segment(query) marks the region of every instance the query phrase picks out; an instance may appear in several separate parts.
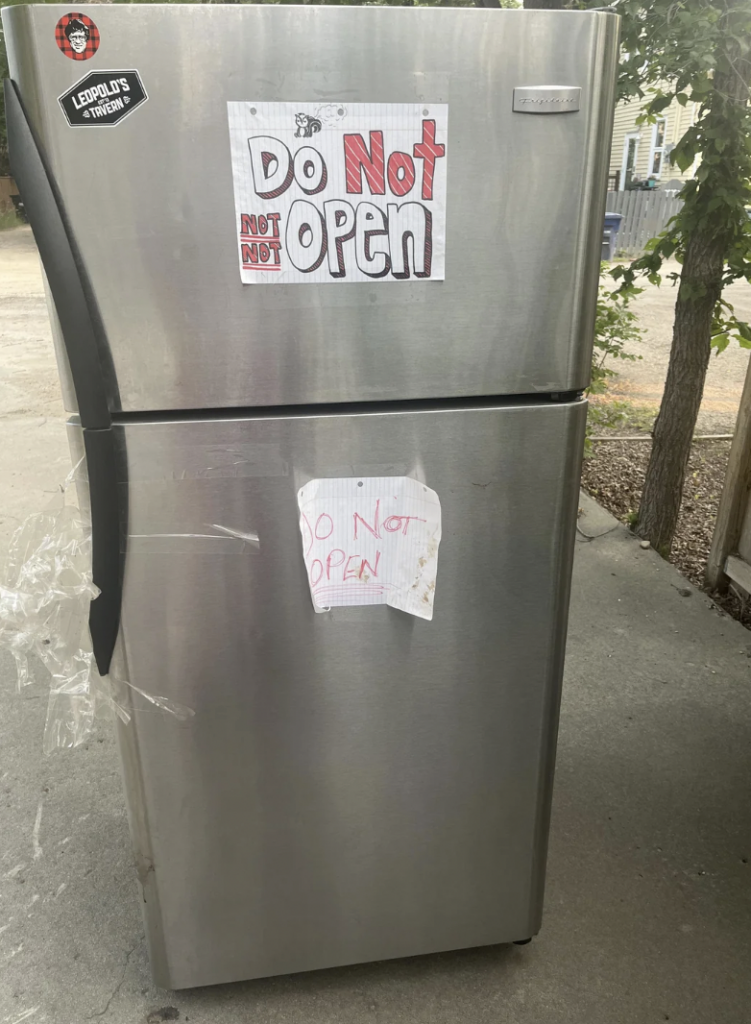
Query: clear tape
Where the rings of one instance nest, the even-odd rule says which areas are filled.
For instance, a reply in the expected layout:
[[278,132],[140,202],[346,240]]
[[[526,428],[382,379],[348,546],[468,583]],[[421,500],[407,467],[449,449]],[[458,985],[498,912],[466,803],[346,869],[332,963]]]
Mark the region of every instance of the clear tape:
[[184,554],[240,554],[250,547],[260,550],[260,540],[257,533],[238,530],[217,524],[206,524],[206,528],[218,531],[214,533],[166,533],[128,534],[126,549],[134,553]]
[[76,505],[67,501],[70,484],[81,478],[81,462],[73,469],[47,509],[27,518],[12,537],[4,570],[0,579],[0,646],[8,647],[16,662],[18,691],[33,682],[29,666],[29,655],[36,655],[50,674],[50,694],[44,737],[44,752],[80,746],[90,738],[100,708],[109,708],[126,724],[133,713],[132,696],[137,693],[156,709],[186,721],[195,712],[164,697],[146,693],[112,671],[104,677],[99,674],[94,659],[88,625],[89,604],[100,594],[92,579],[90,522]]

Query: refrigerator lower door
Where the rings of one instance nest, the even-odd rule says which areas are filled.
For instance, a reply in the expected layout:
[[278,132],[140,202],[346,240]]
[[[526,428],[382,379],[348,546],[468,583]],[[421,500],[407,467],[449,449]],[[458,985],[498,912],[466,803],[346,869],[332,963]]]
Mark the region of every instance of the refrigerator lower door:
[[[122,629],[125,671],[132,684],[194,708],[195,716],[183,723],[167,713],[138,711],[119,736],[155,980],[167,988],[196,986],[528,938],[539,930],[581,453],[587,405],[577,402],[369,412],[129,423],[116,429],[127,453],[129,518]],[[380,605],[314,613],[303,558],[296,493],[310,478],[359,476],[415,476],[439,494],[443,524],[432,622]],[[258,546],[238,535],[258,535]]]

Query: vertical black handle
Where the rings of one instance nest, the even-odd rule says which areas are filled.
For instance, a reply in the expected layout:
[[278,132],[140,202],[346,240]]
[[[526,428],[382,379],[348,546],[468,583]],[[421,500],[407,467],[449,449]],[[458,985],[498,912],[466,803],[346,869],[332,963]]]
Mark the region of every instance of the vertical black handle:
[[[101,327],[97,329],[85,287],[83,270],[72,233],[65,220],[63,205],[33,134],[14,83],[7,79],[4,84],[8,143],[11,172],[19,189],[39,251],[59,319],[70,366],[83,431],[88,471],[92,525],[92,579],[102,593],[91,603],[89,622],[94,654],[100,674],[105,675],[109,670],[120,621],[124,559],[121,523],[125,515],[119,499],[118,452],[111,426],[111,402],[103,367],[109,353]],[[115,390],[114,375],[109,373],[110,390]]]
[[121,525],[123,514],[120,505],[118,478],[118,456],[114,432],[111,428],[104,430],[83,429],[88,474],[92,531],[92,577],[101,592],[90,604],[89,624],[94,654],[100,674],[105,676],[109,669],[119,629],[122,595],[122,583],[124,554],[121,550]]

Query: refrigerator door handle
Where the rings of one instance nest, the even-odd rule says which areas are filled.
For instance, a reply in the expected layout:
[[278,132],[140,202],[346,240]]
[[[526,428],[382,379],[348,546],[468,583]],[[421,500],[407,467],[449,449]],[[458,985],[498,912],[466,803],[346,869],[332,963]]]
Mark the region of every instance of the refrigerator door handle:
[[92,532],[92,577],[101,594],[90,603],[89,626],[97,667],[101,676],[108,673],[119,630],[124,569],[125,543],[125,512],[121,505],[118,475],[118,451],[114,431],[110,428],[103,430],[83,429],[83,435],[88,473]]
[[101,593],[91,604],[89,622],[94,654],[100,674],[108,673],[119,628],[124,566],[124,505],[119,501],[118,470],[118,451],[111,425],[111,408],[119,404],[114,372],[104,373],[102,362],[109,359],[105,337],[95,325],[91,301],[86,292],[81,263],[59,196],[35,139],[14,82],[5,79],[4,88],[9,155],[12,175],[21,195],[53,297],[69,362],[84,438],[88,472],[92,529],[92,576]]

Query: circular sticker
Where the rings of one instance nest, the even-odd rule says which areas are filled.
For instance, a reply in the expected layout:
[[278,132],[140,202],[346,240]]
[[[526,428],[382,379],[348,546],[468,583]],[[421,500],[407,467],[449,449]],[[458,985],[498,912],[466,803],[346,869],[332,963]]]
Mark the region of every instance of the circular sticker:
[[68,13],[59,19],[55,32],[55,36],[58,47],[69,58],[80,61],[89,59],[96,53],[99,46],[100,38],[98,29],[94,22],[87,15],[80,13]]

